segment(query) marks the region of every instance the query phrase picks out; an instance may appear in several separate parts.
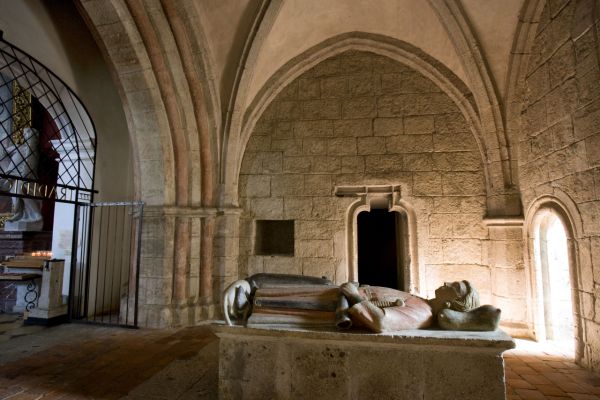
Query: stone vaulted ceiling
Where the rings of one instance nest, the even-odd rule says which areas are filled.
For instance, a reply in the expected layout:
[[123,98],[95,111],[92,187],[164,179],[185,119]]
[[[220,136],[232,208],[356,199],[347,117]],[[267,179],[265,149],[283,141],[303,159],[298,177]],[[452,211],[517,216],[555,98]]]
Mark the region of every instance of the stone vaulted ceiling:
[[493,1],[469,0],[359,0],[350,2],[343,0],[201,0],[152,1],[146,0],[80,0],[80,10],[94,32],[116,74],[123,93],[133,136],[153,119],[155,124],[162,127],[151,144],[134,140],[140,165],[161,162],[160,173],[145,177],[143,167],[138,170],[138,184],[143,197],[151,203],[195,204],[212,205],[220,198],[225,204],[235,204],[238,172],[248,133],[260,110],[256,106],[270,98],[265,92],[279,92],[273,78],[287,70],[291,78],[300,61],[332,38],[350,34],[373,35],[380,40],[395,40],[424,54],[431,65],[438,64],[469,90],[465,98],[473,98],[474,128],[485,165],[491,213],[503,208],[513,214],[520,212],[512,199],[517,182],[506,107],[511,90],[510,75],[513,49],[519,26],[519,16],[527,8],[522,0]]

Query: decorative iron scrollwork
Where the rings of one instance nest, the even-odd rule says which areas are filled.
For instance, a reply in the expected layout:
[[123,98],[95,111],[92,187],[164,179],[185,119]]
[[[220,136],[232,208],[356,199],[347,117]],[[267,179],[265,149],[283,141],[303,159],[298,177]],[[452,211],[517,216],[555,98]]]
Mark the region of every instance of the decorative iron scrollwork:
[[38,301],[39,294],[37,290],[37,286],[35,282],[35,280],[31,280],[27,285],[27,291],[25,294],[24,299],[27,304],[25,308],[27,312],[36,307],[37,299]]
[[[93,122],[84,105],[74,92],[55,74],[34,58],[5,40],[0,32],[0,183],[4,183],[2,190],[17,196],[44,200],[48,199],[68,203],[85,204],[93,201],[96,136]],[[58,171],[56,178],[48,176],[38,176],[36,167],[30,164],[34,157],[29,154],[37,155],[38,162],[44,156],[45,162],[58,163]],[[37,133],[37,144],[30,140],[32,131]],[[20,159],[13,156],[21,155]]]
[[13,106],[12,113],[13,127],[12,140],[16,146],[21,145],[25,142],[24,129],[31,126],[32,114],[31,97],[31,93],[20,86],[16,80],[13,80],[12,91],[13,100],[12,104]]
[[0,229],[4,229],[5,222],[14,214],[10,213],[3,213],[1,214],[0,215]]

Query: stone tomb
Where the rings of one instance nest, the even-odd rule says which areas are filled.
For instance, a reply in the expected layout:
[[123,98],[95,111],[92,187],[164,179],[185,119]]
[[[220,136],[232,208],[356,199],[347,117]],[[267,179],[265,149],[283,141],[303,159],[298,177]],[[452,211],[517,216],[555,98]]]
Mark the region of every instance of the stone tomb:
[[429,330],[415,330],[382,334],[254,328],[215,326],[214,330],[219,339],[219,399],[393,399],[456,400],[505,399],[504,364],[502,353],[514,347],[513,339],[502,331],[488,332],[464,332]]

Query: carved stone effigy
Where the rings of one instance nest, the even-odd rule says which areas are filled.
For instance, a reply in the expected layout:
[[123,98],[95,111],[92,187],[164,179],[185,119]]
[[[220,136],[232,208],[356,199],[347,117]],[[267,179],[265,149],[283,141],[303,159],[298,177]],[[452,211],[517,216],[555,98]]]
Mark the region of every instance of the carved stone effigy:
[[[504,399],[505,393],[503,360],[501,354],[515,345],[512,339],[498,328],[500,310],[490,305],[480,306],[478,291],[467,281],[447,282],[438,288],[433,299],[426,299],[390,288],[363,286],[350,282],[337,286],[327,282],[310,282],[301,276],[277,276],[274,283],[269,275],[255,281],[253,277],[235,282],[224,291],[224,314],[228,327],[221,326],[214,328],[220,339],[219,387],[221,399],[287,398],[310,399],[386,398],[403,399]],[[247,327],[233,327],[230,316]],[[429,330],[437,321],[437,327],[450,330]],[[341,333],[338,329],[353,329],[352,333]]]
[[514,347],[514,341],[501,330],[490,332],[469,332],[430,330],[408,330],[383,334],[306,330],[293,330],[215,326],[214,331],[220,340],[219,369],[219,399],[232,399],[376,399],[380,398],[438,400],[450,399],[473,400],[505,400],[504,364],[501,353]]
[[336,326],[341,329],[348,329],[354,327],[365,328],[378,333],[401,330],[428,328],[436,324],[443,329],[470,331],[495,331],[498,327],[501,310],[490,305],[480,306],[478,292],[467,280],[446,283],[436,289],[434,298],[428,300],[406,292],[384,287],[359,286],[357,282],[347,282],[338,287],[323,279],[298,275],[271,274],[259,274],[232,283],[223,293],[223,314],[228,325],[232,325],[231,316],[250,327],[266,325],[277,327],[304,328],[313,326],[328,327]]

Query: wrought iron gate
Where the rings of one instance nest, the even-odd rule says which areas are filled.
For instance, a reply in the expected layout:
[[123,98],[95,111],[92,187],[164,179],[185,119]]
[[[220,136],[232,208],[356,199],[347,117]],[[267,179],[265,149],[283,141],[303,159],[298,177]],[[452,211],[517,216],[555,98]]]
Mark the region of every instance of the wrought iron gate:
[[72,319],[94,323],[133,327],[137,327],[137,307],[138,303],[140,250],[143,207],[143,202],[101,202],[78,206],[77,217],[82,231],[78,233],[77,254],[73,256],[74,272],[71,277],[71,296],[70,313]]
[[[56,75],[33,57],[5,40],[0,30],[0,215],[6,207],[7,200],[12,201],[14,217],[10,217],[8,222],[13,226],[16,219],[23,222],[17,229],[42,230],[47,218],[54,216],[54,228],[57,220],[65,225],[64,232],[72,228],[72,243],[68,240],[59,248],[70,267],[69,284],[69,319],[106,324],[130,326],[137,326],[138,273],[143,202],[94,203],[94,188],[96,145],[96,131],[92,120],[84,105],[74,92]],[[44,210],[52,210],[46,218],[40,210],[40,200],[47,206]],[[18,219],[23,215],[35,215],[35,228],[30,218]],[[28,225],[23,229],[25,219]]]
[[75,204],[93,202],[96,144],[96,134],[93,122],[84,105],[75,93],[57,76],[33,57],[3,39],[3,34],[0,30],[0,190],[6,195],[16,198],[36,199]]

